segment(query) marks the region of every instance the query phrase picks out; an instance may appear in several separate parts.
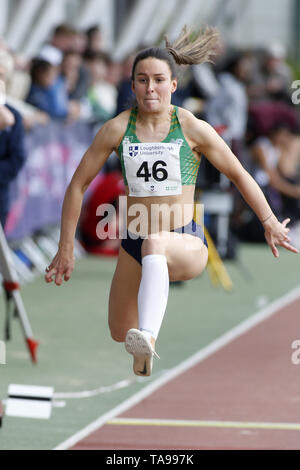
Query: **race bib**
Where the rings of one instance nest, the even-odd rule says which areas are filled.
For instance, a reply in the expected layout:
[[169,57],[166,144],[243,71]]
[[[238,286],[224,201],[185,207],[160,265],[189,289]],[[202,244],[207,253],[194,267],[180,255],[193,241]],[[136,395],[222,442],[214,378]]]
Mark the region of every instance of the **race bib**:
[[123,144],[123,155],[126,174],[129,190],[129,195],[136,197],[163,196],[182,194],[180,163],[180,149],[181,145],[177,143],[132,143],[124,141]]

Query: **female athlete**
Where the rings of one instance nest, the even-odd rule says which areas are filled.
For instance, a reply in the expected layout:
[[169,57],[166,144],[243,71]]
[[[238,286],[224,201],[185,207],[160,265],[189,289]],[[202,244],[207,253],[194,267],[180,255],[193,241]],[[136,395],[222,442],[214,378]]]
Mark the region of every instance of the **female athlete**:
[[127,197],[127,231],[120,248],[117,264],[111,286],[109,302],[109,327],[114,341],[125,342],[126,349],[134,358],[134,374],[146,376],[151,374],[155,344],[162,322],[168,299],[169,281],[189,280],[197,276],[205,269],[208,256],[207,244],[201,227],[193,220],[194,208],[194,189],[201,155],[205,156],[215,167],[232,181],[264,226],[266,239],[275,257],[279,256],[277,245],[296,253],[288,237],[287,219],[280,223],[272,212],[259,186],[245,170],[222,139],[209,124],[196,118],[187,110],[171,105],[171,98],[177,87],[176,64],[198,64],[210,60],[218,44],[218,33],[210,27],[194,36],[185,27],[176,42],[172,45],[166,40],[166,48],[150,48],[139,53],[134,61],[132,73],[132,89],[136,96],[137,106],[120,114],[103,125],[78,167],[66,192],[63,206],[59,247],[56,255],[46,271],[45,281],[60,286],[64,280],[68,281],[74,268],[73,244],[84,193],[113,151],[117,152],[121,162]]

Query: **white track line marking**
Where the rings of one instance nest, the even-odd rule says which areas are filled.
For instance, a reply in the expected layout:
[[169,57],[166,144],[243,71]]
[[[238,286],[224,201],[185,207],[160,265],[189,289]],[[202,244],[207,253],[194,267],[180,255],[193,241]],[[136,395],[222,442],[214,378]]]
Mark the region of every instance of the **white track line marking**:
[[300,423],[289,423],[267,422],[250,422],[206,420],[208,421],[195,420],[151,419],[127,418],[116,418],[107,422],[106,424],[111,425],[138,426],[147,426],[170,427],[196,427],[205,428],[209,427],[220,428],[254,429],[283,430],[295,430],[300,431]]
[[170,370],[116,407],[104,414],[81,430],[57,446],[52,450],[65,450],[71,447],[102,426],[106,423],[139,403],[145,398],[162,386],[179,375],[227,345],[234,340],[265,320],[284,307],[296,300],[300,297],[300,287],[298,287],[271,303],[270,305],[254,314],[242,322],[184,361]]
[[130,379],[123,380],[114,384],[110,386],[103,386],[93,390],[89,390],[77,392],[58,392],[53,394],[53,399],[77,399],[88,398],[99,395],[99,394],[110,393],[114,391],[119,389],[128,387],[134,383],[139,381],[134,378]]

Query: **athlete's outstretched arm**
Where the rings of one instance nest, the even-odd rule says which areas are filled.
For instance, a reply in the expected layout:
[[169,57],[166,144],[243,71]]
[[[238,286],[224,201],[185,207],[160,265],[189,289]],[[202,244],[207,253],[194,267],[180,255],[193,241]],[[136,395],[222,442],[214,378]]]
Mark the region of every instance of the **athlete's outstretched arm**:
[[61,231],[58,252],[46,270],[45,281],[48,283],[52,282],[54,276],[56,285],[61,285],[63,280],[68,281],[74,268],[74,241],[76,229],[81,210],[84,193],[91,182],[102,168],[107,159],[113,151],[118,146],[118,137],[120,133],[120,127],[116,119],[114,119],[104,124],[96,136],[93,142],[83,157],[67,189],[63,204],[61,222]]
[[291,245],[288,235],[289,230],[286,226],[291,220],[287,219],[280,223],[272,211],[261,189],[252,177],[243,167],[237,158],[223,140],[211,126],[207,123],[194,118],[193,121],[193,129],[194,137],[198,143],[197,151],[205,156],[217,169],[228,177],[234,184],[240,192],[245,200],[256,214],[264,227],[266,240],[271,249],[274,256],[278,257],[279,253],[276,247],[277,244],[292,252],[298,253],[297,249]]

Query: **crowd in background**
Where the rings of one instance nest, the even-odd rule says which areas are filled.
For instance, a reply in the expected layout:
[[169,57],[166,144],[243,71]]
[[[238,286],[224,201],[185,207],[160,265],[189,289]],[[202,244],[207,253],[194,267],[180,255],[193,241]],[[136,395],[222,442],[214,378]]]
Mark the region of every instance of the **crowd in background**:
[[[280,217],[291,217],[294,224],[300,221],[300,150],[299,119],[297,107],[292,101],[292,83],[296,78],[287,62],[286,52],[282,45],[273,43],[269,47],[259,50],[228,50],[225,44],[213,63],[194,66],[179,71],[179,86],[173,97],[173,104],[187,108],[199,118],[208,120],[229,144],[239,159],[263,189],[274,212]],[[45,125],[52,119],[59,119],[69,123],[79,120],[88,121],[97,129],[106,121],[132,105],[134,99],[131,89],[131,69],[134,53],[130,54],[122,63],[115,63],[103,48],[102,30],[96,26],[80,32],[68,25],[63,24],[56,27],[49,40],[32,60],[26,61],[21,54],[9,50],[4,41],[0,41],[0,79],[6,82],[6,101],[22,115],[25,128],[29,130],[35,125]],[[263,238],[262,227],[236,194],[236,201],[231,228],[243,239],[258,240]],[[207,176],[207,182],[199,181],[199,185],[218,184]],[[209,175],[209,171],[202,166],[202,171]]]
[[0,46],[0,66],[7,82],[6,90],[8,103],[16,107],[22,114],[26,129],[38,124],[45,124],[51,119],[62,119],[70,122],[80,119],[88,120],[92,122],[102,122],[113,117],[116,111],[117,87],[121,78],[122,65],[113,63],[107,53],[102,50],[101,30],[97,27],[92,27],[86,33],[80,32],[67,25],[58,25],[48,43],[42,46],[38,54],[27,62],[21,55],[8,50],[3,42]]

